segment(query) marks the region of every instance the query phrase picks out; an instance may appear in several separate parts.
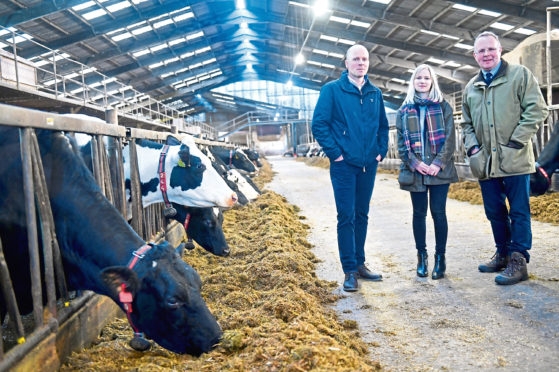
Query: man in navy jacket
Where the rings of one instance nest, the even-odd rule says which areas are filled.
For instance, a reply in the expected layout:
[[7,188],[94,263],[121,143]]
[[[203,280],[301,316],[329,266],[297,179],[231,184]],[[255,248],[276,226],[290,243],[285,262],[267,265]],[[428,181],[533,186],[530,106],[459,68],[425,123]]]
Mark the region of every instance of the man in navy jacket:
[[346,54],[345,64],[347,69],[338,80],[327,83],[322,89],[314,111],[312,126],[313,135],[331,161],[330,173],[337,210],[337,223],[338,245],[341,263],[345,275],[343,287],[345,291],[358,291],[358,278],[376,281],[382,280],[382,275],[373,273],[366,267],[364,248],[367,230],[369,206],[378,164],[386,156],[388,144],[388,123],[381,91],[370,83],[366,75],[369,67],[369,54],[364,46],[356,44],[349,48]]

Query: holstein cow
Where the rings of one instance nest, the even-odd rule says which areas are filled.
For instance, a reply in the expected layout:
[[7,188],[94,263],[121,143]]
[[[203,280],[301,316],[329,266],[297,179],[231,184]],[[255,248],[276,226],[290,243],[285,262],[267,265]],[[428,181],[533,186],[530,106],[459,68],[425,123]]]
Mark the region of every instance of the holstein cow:
[[262,167],[262,164],[259,159],[259,154],[256,150],[246,149],[248,150],[244,150],[244,152],[250,160],[254,163],[259,167]]
[[[142,200],[144,207],[157,202],[174,202],[184,206],[203,207],[231,207],[237,202],[237,195],[227,185],[212,167],[209,159],[198,149],[194,143],[177,145],[165,145],[147,140],[137,140],[136,144],[142,195]],[[128,188],[130,177],[130,165],[129,146],[125,146],[123,151],[125,176]]]
[[219,158],[214,156],[207,146],[202,146],[201,149],[206,156],[211,160],[213,167],[232,190],[236,192],[238,199],[238,205],[246,205],[249,201],[247,197],[240,191],[238,186],[235,182],[228,179],[228,175],[229,167]]
[[244,170],[250,173],[256,172],[256,167],[242,151],[235,149],[230,149],[218,146],[214,146],[209,149],[214,155],[214,156],[219,158],[230,168],[236,168]]
[[[177,353],[199,355],[212,349],[221,337],[221,329],[200,295],[201,281],[195,270],[184,262],[174,249],[166,242],[159,244],[147,244],[135,233],[124,219],[102,194],[92,175],[80,157],[74,141],[61,133],[43,130],[37,132],[50,201],[66,277],[70,290],[90,290],[110,297],[125,311],[135,332],[142,332],[163,347]],[[0,127],[0,156],[3,160],[0,164],[0,233],[21,313],[31,312],[29,261],[26,220],[24,209],[23,180],[18,128]]]
[[190,249],[194,248],[190,241],[192,239],[198,243],[203,248],[213,254],[220,256],[228,256],[230,252],[222,227],[223,221],[223,214],[220,209],[216,207],[210,208],[201,208],[185,207],[175,203],[171,203],[177,212],[172,218],[184,225],[190,245],[186,245]]
[[[183,205],[173,202],[169,202],[173,209],[168,216],[182,224],[185,228],[190,244],[186,247],[190,249],[195,248],[189,240],[193,239],[205,249],[211,253],[220,256],[227,256],[230,252],[229,248],[225,240],[224,234],[221,226],[223,218],[221,211],[217,207],[197,208],[189,206],[194,204],[187,200],[188,204]],[[80,146],[80,149],[86,163],[90,169],[92,168],[91,149],[91,136],[76,132],[76,140]],[[199,174],[199,167],[191,165],[199,160],[195,158],[191,163],[190,167],[185,167],[184,180],[196,179]],[[144,194],[142,201],[143,206],[153,203],[153,201],[148,201]],[[180,145],[180,141],[176,140],[167,141],[175,145]],[[127,178],[127,184],[128,192],[130,187],[129,176]],[[147,176],[140,173],[140,178],[148,178]],[[139,165],[140,172],[146,168]],[[174,200],[173,196],[167,198]],[[163,195],[160,201],[164,201]],[[190,147],[195,146],[189,143]],[[131,218],[131,211],[129,211],[130,216]]]
[[236,169],[230,169],[227,173],[227,179],[235,183],[246,198],[250,201],[257,199],[261,192],[258,188],[249,177],[244,175]]

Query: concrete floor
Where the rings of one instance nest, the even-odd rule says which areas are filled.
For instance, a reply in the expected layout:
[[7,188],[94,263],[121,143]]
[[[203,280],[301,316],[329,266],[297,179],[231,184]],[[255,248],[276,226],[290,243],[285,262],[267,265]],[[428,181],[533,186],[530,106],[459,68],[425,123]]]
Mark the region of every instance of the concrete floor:
[[[336,292],[345,296],[335,306],[341,318],[357,320],[362,337],[369,345],[371,360],[378,360],[389,371],[491,371],[496,370],[519,371],[558,371],[559,360],[559,226],[533,222],[533,246],[529,272],[532,280],[508,287],[497,286],[494,282],[495,274],[478,273],[477,266],[491,258],[494,248],[490,227],[482,207],[449,199],[447,206],[449,229],[446,278],[438,281],[415,276],[416,255],[411,226],[412,211],[409,193],[399,189],[395,175],[378,174],[371,204],[366,252],[368,265],[385,276],[383,282],[360,282],[360,291],[350,295],[341,290],[343,275],[339,262],[336,238],[336,212],[328,170],[308,166],[291,158],[269,157],[269,161],[277,174],[267,188],[286,197],[289,203],[297,205],[311,227],[309,241],[314,245],[313,252],[321,261],[317,268],[317,275],[322,279],[336,281],[340,284]],[[433,264],[434,238],[431,218],[427,217],[430,272]]]

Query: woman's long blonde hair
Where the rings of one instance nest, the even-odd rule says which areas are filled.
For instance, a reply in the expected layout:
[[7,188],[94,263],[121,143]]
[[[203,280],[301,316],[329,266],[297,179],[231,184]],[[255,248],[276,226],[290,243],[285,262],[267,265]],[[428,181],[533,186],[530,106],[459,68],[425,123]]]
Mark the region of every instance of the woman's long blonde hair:
[[444,98],[438,84],[437,78],[436,74],[431,66],[426,64],[422,64],[417,66],[412,75],[410,79],[407,94],[405,99],[402,105],[414,104],[414,98],[416,94],[414,83],[415,78],[418,73],[422,70],[427,69],[431,76],[432,83],[429,94],[429,100],[436,102],[442,102]]

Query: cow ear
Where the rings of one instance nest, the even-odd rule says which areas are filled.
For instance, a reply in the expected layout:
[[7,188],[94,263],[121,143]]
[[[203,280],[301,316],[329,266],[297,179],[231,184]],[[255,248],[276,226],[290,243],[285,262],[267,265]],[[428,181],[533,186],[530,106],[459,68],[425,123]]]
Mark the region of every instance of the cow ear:
[[171,135],[170,135],[168,136],[167,136],[165,144],[168,145],[180,145],[181,143],[181,141],[175,137]]
[[102,279],[109,289],[111,294],[117,299],[122,288],[122,284],[125,284],[127,291],[131,293],[134,297],[139,288],[140,283],[136,273],[132,270],[126,267],[122,266],[114,266],[103,269],[101,272],[101,277]]
[[189,167],[190,165],[190,156],[189,147],[184,145],[182,145],[180,149],[178,154],[179,154],[180,159],[184,164],[184,165]]

